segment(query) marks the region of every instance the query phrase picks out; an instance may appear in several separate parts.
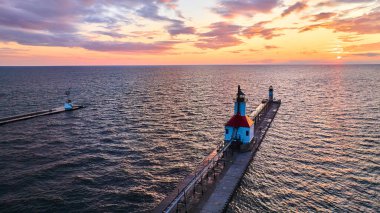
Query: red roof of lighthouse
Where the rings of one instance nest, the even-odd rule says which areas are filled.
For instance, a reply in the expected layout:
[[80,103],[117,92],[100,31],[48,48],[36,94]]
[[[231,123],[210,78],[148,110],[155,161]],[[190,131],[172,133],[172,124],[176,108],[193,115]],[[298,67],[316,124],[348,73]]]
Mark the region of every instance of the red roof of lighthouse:
[[237,127],[250,127],[252,126],[254,122],[247,116],[242,116],[238,114],[233,116],[232,116],[229,121],[224,125],[227,126],[231,126],[236,128]]

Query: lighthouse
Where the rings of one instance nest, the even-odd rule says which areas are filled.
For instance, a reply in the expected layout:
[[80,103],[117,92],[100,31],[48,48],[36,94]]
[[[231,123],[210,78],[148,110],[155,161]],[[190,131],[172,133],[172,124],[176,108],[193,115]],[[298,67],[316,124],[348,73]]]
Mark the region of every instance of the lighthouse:
[[235,143],[244,146],[240,148],[246,147],[250,147],[249,146],[254,136],[254,122],[246,114],[246,104],[247,100],[239,85],[234,105],[234,114],[225,125],[225,137],[224,139],[226,143]]
[[66,91],[65,94],[67,96],[67,100],[64,104],[64,108],[66,111],[73,110],[73,105],[69,97],[70,95],[70,87],[69,90]]
[[273,100],[273,88],[271,85],[269,88],[269,102],[272,102]]

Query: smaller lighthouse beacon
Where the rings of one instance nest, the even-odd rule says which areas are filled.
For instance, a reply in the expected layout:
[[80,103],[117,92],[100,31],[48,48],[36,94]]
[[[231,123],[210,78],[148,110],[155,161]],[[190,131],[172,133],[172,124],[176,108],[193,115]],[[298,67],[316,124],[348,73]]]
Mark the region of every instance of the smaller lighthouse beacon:
[[272,102],[273,100],[273,88],[271,85],[269,88],[269,102]]
[[67,97],[67,100],[64,104],[64,108],[67,112],[68,111],[73,109],[73,105],[69,97],[70,95],[70,89],[65,92],[65,93]]

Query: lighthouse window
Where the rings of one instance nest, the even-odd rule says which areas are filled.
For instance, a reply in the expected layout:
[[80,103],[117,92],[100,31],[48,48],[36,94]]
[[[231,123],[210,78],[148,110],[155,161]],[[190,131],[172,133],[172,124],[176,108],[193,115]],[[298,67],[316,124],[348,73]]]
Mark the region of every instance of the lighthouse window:
[[246,136],[249,136],[249,131],[246,131]]
[[228,129],[225,129],[225,134],[229,134],[229,133]]

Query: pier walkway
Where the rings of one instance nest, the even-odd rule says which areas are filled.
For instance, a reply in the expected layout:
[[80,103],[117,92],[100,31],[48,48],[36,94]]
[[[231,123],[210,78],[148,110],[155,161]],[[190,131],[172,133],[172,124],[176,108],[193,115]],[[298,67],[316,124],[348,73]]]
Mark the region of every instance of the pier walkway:
[[254,146],[250,152],[240,153],[235,157],[234,161],[224,176],[216,183],[216,187],[211,194],[211,195],[200,209],[200,212],[207,213],[217,213],[225,211],[232,197],[240,182],[240,181],[254,156],[255,155],[271,124],[275,116],[280,105],[280,103],[276,102],[272,103],[267,112],[260,123],[259,127],[254,134],[258,136],[254,145]]
[[[37,117],[55,114],[67,111],[67,110],[64,109],[64,107],[59,107],[53,109],[40,111],[36,112],[14,116],[4,118],[0,118],[0,125],[4,125],[5,124],[23,120],[25,120]],[[80,109],[85,107],[83,106],[73,106],[73,109],[68,111],[70,111]]]
[[234,152],[228,143],[223,147],[215,150],[197,167],[196,171],[187,176],[178,186],[175,190],[168,195],[152,212],[202,212],[206,213],[223,212],[227,207],[245,172],[258,149],[268,130],[281,104],[281,100],[271,102],[264,101],[252,115],[255,122],[255,137],[254,142],[250,150],[242,153]]

